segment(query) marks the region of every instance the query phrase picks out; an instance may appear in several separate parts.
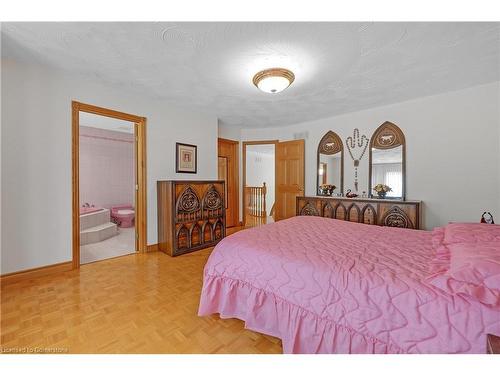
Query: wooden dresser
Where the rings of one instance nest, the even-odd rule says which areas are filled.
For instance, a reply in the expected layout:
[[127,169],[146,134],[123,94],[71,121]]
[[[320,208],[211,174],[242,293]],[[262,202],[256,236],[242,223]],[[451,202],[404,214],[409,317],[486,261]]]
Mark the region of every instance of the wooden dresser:
[[417,229],[421,229],[421,201],[407,201],[384,199],[358,198],[332,197],[309,197],[297,197],[296,206],[296,214],[301,215],[320,216],[342,220],[375,225],[406,228]]
[[175,181],[157,181],[158,229],[158,244],[160,250],[172,256],[179,255],[215,245],[225,236],[225,212],[224,181]]

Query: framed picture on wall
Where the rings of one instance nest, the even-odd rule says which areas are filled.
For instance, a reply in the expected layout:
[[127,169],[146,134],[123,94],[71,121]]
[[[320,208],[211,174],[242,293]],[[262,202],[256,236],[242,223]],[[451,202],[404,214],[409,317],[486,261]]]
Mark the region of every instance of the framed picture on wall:
[[188,144],[180,143],[176,143],[176,173],[197,173],[197,146]]

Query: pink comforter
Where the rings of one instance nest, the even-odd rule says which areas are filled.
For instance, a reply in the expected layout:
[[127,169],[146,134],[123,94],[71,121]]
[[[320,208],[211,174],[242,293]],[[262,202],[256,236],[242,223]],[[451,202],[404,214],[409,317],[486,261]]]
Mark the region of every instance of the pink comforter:
[[500,310],[487,307],[467,297],[452,296],[424,281],[431,274],[430,265],[435,253],[432,244],[432,232],[373,226],[317,217],[300,216],[257,228],[241,231],[226,238],[217,245],[205,266],[204,281],[199,310],[200,316],[219,312],[222,317],[234,317],[245,321],[247,328],[281,338],[285,353],[486,353],[486,333],[500,334]]

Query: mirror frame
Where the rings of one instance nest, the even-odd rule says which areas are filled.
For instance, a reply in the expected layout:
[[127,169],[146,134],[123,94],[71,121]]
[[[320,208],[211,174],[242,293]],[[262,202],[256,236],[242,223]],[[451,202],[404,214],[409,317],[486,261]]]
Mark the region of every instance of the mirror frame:
[[[319,143],[317,150],[317,164],[316,173],[317,177],[316,192],[316,196],[325,196],[320,194],[319,195],[320,177],[318,171],[319,171],[320,161],[320,154],[333,155],[337,154],[339,152],[341,153],[341,157],[340,186],[339,185],[341,197],[344,195],[344,150],[343,143],[341,139],[338,134],[330,130],[322,137]],[[330,148],[327,144],[335,141],[336,146]]]
[[[391,149],[397,147],[402,146],[402,197],[387,198],[387,199],[398,200],[405,200],[406,192],[406,143],[404,134],[400,128],[392,122],[386,121],[376,129],[371,138],[369,148],[369,167],[368,188],[369,196],[373,198],[372,187],[372,149]],[[386,138],[388,136],[392,136],[392,140],[387,143]]]

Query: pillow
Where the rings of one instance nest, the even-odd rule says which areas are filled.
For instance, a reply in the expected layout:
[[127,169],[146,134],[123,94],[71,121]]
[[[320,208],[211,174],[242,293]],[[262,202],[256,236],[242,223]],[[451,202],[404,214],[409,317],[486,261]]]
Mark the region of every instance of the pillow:
[[443,243],[446,245],[458,243],[472,243],[483,242],[500,241],[500,225],[495,224],[473,223],[451,223],[446,226],[444,230],[444,236]]
[[488,287],[493,289],[500,290],[500,242],[485,242],[472,245],[463,243],[459,244],[450,245],[450,267],[449,272],[454,279],[479,285],[483,284]]
[[493,307],[500,307],[500,242],[495,242],[465,243],[460,243],[443,246],[439,249],[448,249],[449,262],[447,271],[446,267],[442,267],[437,274],[432,276],[427,279],[428,283],[453,295],[467,295],[472,297],[484,304]]

